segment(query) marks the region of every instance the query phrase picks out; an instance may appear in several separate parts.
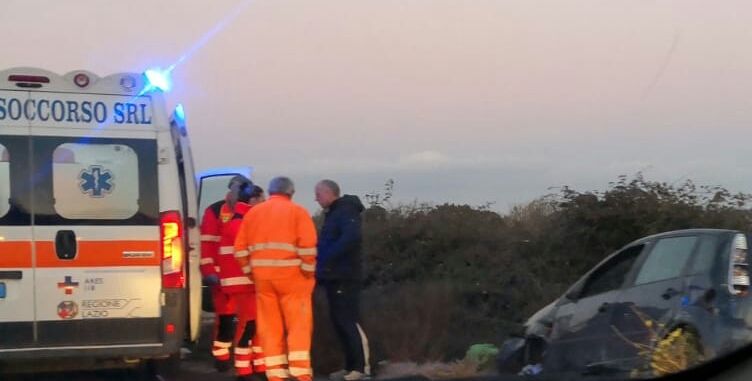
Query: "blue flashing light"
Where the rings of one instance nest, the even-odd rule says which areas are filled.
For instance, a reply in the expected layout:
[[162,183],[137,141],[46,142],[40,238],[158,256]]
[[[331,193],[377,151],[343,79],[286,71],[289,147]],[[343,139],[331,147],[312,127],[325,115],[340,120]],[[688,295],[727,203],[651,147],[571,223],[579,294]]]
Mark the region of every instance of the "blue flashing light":
[[171,89],[170,70],[162,70],[158,68],[149,69],[144,72],[144,74],[148,82],[148,89],[157,89],[163,92],[167,92]]
[[185,113],[184,108],[182,104],[178,104],[175,109],[175,114],[176,118],[180,120],[181,122],[185,122]]

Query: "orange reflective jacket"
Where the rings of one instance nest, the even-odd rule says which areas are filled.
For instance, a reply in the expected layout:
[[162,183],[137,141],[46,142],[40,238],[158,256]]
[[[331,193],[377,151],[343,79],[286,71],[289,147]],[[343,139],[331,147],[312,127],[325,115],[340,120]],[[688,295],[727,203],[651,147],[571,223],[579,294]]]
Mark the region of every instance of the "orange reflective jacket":
[[317,241],[316,232],[312,218],[304,208],[294,202],[288,197],[280,195],[272,195],[269,200],[255,206],[245,216],[235,241],[235,255],[245,274],[252,273],[254,279],[259,280],[285,279],[303,275],[313,277],[315,270],[317,253],[316,249]]

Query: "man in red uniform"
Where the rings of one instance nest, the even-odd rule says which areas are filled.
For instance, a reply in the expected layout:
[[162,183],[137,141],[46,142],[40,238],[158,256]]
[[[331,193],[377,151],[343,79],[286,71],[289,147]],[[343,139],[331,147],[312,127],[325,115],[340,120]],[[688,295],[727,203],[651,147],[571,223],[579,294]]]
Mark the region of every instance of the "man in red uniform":
[[[230,182],[226,199],[210,205],[204,213],[201,228],[202,249],[201,254],[201,270],[205,283],[211,286],[217,321],[216,331],[211,353],[215,358],[215,367],[221,371],[227,371],[231,366],[230,351],[235,341],[234,356],[236,373],[239,380],[248,380],[254,372],[263,375],[265,370],[260,344],[256,338],[256,314],[255,287],[251,279],[243,271],[234,257],[234,242],[244,215],[253,207],[248,204],[253,195],[254,186],[250,180],[242,176],[236,176]],[[237,316],[238,324],[234,330],[234,321]]]

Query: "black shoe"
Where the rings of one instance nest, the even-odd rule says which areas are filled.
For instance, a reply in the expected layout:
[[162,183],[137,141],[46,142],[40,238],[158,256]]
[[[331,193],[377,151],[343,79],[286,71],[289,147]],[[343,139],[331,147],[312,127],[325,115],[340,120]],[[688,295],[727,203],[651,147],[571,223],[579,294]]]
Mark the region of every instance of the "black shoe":
[[254,373],[249,376],[250,381],[268,381],[268,379],[265,373]]
[[215,369],[219,372],[223,373],[228,371],[232,369],[233,368],[232,363],[230,360],[215,360],[214,365]]
[[255,373],[253,374],[242,376],[238,376],[236,377],[236,381],[267,381],[266,376],[263,374],[259,374]]

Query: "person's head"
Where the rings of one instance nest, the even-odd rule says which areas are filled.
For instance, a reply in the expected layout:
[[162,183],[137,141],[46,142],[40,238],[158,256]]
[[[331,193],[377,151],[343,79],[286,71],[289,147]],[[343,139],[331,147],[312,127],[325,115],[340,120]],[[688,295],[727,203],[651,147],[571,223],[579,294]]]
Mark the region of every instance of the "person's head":
[[320,181],[315,188],[315,194],[316,200],[322,208],[326,209],[330,207],[340,196],[340,189],[337,183],[329,179],[325,179]]
[[250,199],[249,204],[254,205],[258,204],[264,201],[265,201],[264,189],[257,185],[254,185],[252,193]]
[[292,197],[295,192],[295,188],[294,184],[290,178],[282,176],[276,177],[271,180],[269,186],[268,191],[270,195],[282,195]]
[[238,175],[233,177],[230,181],[228,185],[230,195],[232,199],[243,202],[247,203],[251,198],[254,187],[254,185],[251,180],[242,175]]

